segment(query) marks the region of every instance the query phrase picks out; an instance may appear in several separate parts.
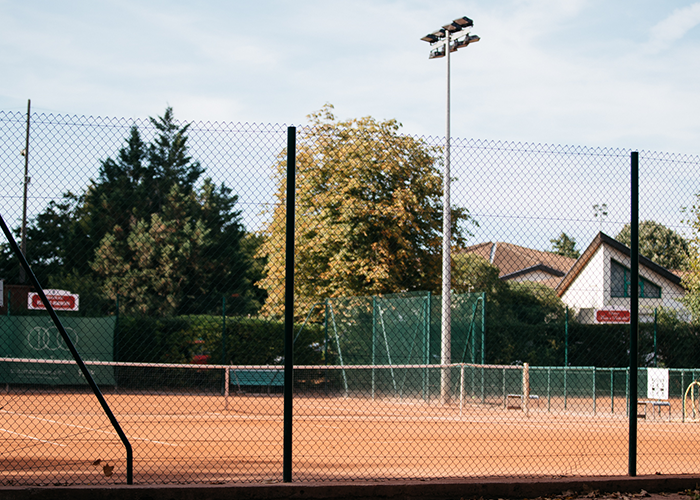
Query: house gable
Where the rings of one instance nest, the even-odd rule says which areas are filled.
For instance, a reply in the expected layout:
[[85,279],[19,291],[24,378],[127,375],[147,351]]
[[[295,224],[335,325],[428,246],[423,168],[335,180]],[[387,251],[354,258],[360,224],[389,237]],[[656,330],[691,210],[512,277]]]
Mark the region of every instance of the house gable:
[[[612,277],[620,278],[612,271],[615,265],[628,269],[631,269],[631,253],[628,247],[601,232],[595,238],[556,288],[556,292],[563,302],[579,311],[609,308],[616,309],[630,309],[629,293],[621,293],[618,289],[621,285],[617,283],[613,284]],[[666,307],[685,313],[685,309],[680,300],[685,294],[680,277],[645,257],[639,256],[639,274],[642,281],[649,284],[649,290],[658,287],[660,293],[646,293],[639,299],[640,315],[649,314],[657,307]]]

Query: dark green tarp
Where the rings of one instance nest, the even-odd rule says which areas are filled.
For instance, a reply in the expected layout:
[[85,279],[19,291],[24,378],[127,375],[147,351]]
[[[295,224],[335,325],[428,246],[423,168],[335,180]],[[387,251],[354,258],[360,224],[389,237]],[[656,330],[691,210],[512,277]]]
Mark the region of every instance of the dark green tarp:
[[[0,321],[0,358],[48,360],[69,360],[73,359],[66,345],[49,316],[1,316]],[[64,317],[60,320],[84,361],[113,361],[113,342],[116,323],[116,317],[87,318],[83,317]],[[0,383],[9,384],[19,384],[81,385],[87,383],[76,363],[66,364],[57,364],[37,362],[18,362],[5,360],[0,362]],[[87,366],[98,384],[111,385],[115,383],[113,366]]]

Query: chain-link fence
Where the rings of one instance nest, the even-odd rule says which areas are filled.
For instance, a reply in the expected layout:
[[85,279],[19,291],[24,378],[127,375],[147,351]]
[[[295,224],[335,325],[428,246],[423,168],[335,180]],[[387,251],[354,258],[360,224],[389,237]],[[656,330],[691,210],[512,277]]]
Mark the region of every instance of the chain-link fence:
[[282,481],[284,452],[290,452],[292,480],[402,479],[488,476],[628,474],[630,417],[638,422],[637,473],[697,473],[700,411],[700,328],[697,323],[699,157],[640,152],[639,313],[637,395],[630,394],[630,316],[633,275],[630,216],[630,150],[452,139],[451,174],[453,235],[450,363],[444,364],[441,330],[442,138],[402,136],[396,123],[362,119],[338,122],[326,108],[297,132],[293,412],[285,404],[285,206],[287,127],[249,124],[179,122],[168,108],[161,118],[137,120],[34,114],[0,113],[3,217],[133,450],[133,464],[118,434],[7,242],[1,244],[0,367],[0,484],[123,484],[132,466],[134,483],[253,482]]

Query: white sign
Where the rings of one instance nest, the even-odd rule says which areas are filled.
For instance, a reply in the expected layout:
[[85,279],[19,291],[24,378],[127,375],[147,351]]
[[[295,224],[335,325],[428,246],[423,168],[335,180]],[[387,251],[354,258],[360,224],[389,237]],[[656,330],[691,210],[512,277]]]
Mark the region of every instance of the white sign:
[[669,373],[668,369],[662,368],[647,368],[647,399],[668,400],[669,390]]
[[[48,289],[43,291],[54,310],[71,311],[79,311],[79,294],[72,294],[66,290]],[[28,294],[28,309],[33,310],[45,310],[44,305],[39,295],[33,291]]]

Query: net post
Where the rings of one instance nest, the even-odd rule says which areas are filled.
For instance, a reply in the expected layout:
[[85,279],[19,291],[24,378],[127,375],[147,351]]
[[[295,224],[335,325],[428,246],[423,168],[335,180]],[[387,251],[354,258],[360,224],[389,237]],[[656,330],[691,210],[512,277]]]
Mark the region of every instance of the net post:
[[629,418],[630,412],[630,389],[629,387],[630,383],[629,368],[625,368],[625,387],[626,405],[626,409],[627,415]]
[[230,391],[230,372],[229,368],[224,368],[224,390],[225,404],[224,406],[227,411],[228,408],[229,399]]
[[522,383],[523,405],[523,410],[526,415],[528,414],[528,407],[530,391],[529,370],[529,363],[524,363],[522,373]]
[[503,403],[505,409],[507,406],[506,384],[506,370],[504,367],[502,370],[502,387]]
[[[681,370],[681,394],[684,394],[683,389],[685,387],[684,382],[684,371],[686,370]],[[682,409],[683,413],[682,422],[685,422],[685,398],[683,398],[683,405]]]
[[594,366],[592,370],[592,386],[593,408],[593,413],[595,416],[597,408],[596,401],[596,367]]
[[610,370],[610,387],[611,407],[611,414],[614,414],[614,370],[612,367]]
[[463,404],[464,383],[465,373],[465,366],[463,362],[460,366],[460,417],[462,416]]
[[376,384],[376,375],[374,366],[376,365],[376,350],[375,346],[376,342],[376,321],[377,301],[377,297],[373,295],[372,300],[372,343],[371,347],[372,355],[371,387],[371,398],[375,400]]

